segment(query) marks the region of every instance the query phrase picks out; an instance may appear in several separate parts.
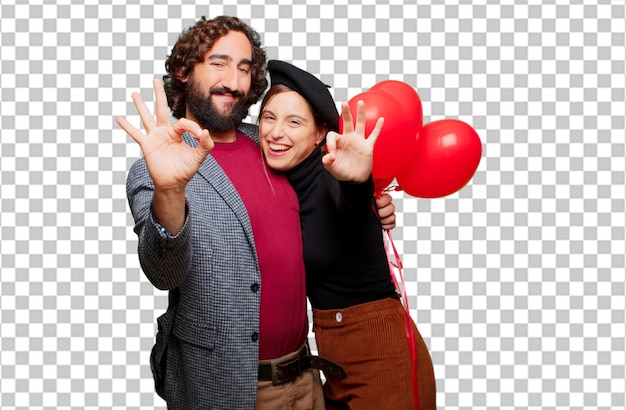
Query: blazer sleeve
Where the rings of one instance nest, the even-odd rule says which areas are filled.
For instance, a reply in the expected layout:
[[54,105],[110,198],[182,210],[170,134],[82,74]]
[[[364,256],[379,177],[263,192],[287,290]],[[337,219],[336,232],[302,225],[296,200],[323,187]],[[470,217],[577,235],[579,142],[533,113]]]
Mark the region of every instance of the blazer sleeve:
[[138,237],[138,255],[141,267],[150,282],[157,288],[163,290],[170,290],[176,288],[184,282],[191,262],[192,251],[191,244],[191,211],[188,210],[184,226],[177,235],[173,236],[154,220],[152,209],[152,203],[154,192],[154,184],[150,177],[144,160],[140,159],[134,163],[129,172],[126,185],[128,202],[135,223],[134,230]]

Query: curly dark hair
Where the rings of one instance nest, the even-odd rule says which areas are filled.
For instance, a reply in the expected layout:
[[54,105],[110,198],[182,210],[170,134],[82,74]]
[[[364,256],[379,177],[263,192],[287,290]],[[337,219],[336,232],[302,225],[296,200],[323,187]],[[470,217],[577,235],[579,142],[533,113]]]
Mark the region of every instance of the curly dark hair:
[[204,16],[195,25],[182,33],[173,48],[165,63],[167,74],[163,76],[165,90],[169,106],[175,118],[185,117],[187,101],[187,90],[186,83],[180,80],[192,72],[195,65],[203,60],[205,53],[212,48],[216,41],[231,31],[240,31],[249,39],[252,50],[251,87],[244,100],[246,109],[257,102],[267,87],[268,83],[266,76],[266,52],[261,46],[260,35],[252,28],[236,17],[226,16],[219,16],[207,21]]

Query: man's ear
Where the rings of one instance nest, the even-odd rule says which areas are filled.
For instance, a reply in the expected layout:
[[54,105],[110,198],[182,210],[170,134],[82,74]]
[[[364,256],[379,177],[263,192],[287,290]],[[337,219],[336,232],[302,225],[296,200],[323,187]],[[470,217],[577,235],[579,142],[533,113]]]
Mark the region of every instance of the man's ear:
[[188,81],[190,73],[188,72],[184,76],[183,74],[185,70],[181,68],[176,74],[176,76],[181,82],[185,83]]

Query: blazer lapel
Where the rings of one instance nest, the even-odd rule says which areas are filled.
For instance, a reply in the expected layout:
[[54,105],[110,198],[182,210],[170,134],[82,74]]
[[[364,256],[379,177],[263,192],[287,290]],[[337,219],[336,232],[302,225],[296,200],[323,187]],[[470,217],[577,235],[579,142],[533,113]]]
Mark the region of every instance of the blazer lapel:
[[[214,158],[209,154],[197,172],[212,186],[224,200],[239,220],[246,234],[250,243],[254,246],[253,234],[250,220],[245,206],[240,196],[231,182],[223,170]],[[193,147],[197,146],[197,142],[190,134],[184,133],[183,138],[189,145]]]

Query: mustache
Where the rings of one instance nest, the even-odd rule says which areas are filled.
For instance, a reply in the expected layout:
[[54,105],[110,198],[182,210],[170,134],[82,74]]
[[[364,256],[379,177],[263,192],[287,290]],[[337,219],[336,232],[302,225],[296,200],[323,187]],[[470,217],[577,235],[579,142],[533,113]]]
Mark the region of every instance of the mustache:
[[220,95],[230,94],[234,97],[242,99],[244,98],[244,94],[241,92],[237,90],[231,90],[225,87],[217,87],[210,90],[211,95],[215,95],[213,94]]

